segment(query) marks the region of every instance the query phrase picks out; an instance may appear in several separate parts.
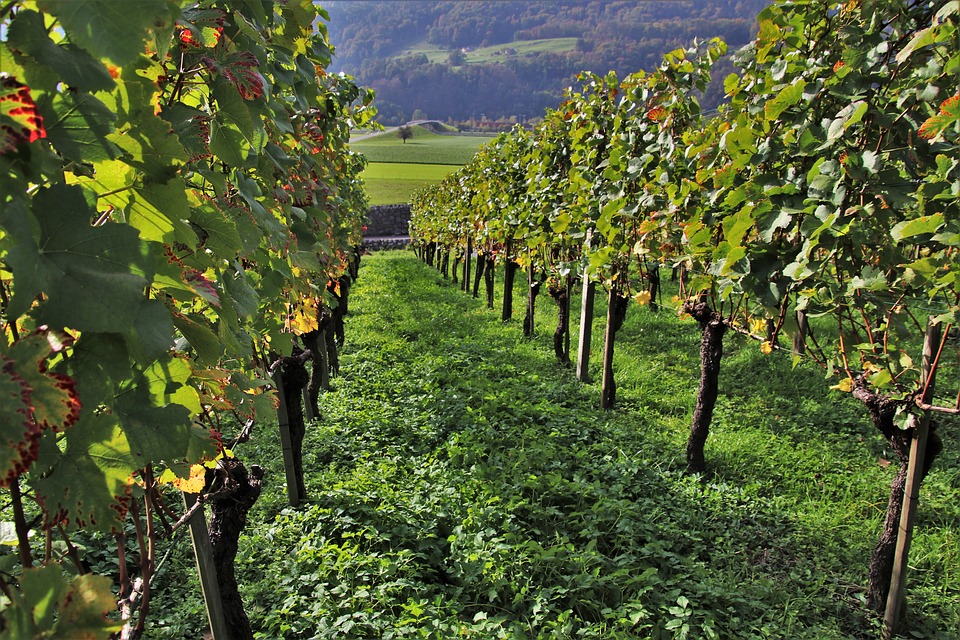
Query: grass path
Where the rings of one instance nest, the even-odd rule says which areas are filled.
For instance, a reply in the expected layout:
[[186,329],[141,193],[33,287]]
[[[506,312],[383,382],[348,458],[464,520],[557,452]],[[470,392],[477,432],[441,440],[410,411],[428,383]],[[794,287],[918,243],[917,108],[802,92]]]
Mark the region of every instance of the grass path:
[[[821,640],[878,637],[877,625],[862,607],[862,592],[893,469],[878,465],[884,447],[849,396],[828,390],[820,375],[731,338],[726,345],[718,409],[708,448],[709,475],[700,479],[683,476],[683,450],[697,379],[698,331],[691,321],[633,306],[621,333],[616,363],[620,403],[615,411],[599,411],[597,385],[581,385],[553,362],[551,337],[555,315],[548,298],[541,295],[537,338],[523,339],[518,315],[508,323],[404,251],[367,256],[353,290],[341,376],[323,400],[322,419],[307,432],[305,465],[310,502],[296,510],[284,507],[283,474],[272,432],[263,432],[248,455],[267,465],[269,482],[242,545],[238,568],[257,638],[769,638]],[[916,637],[955,640],[960,626],[960,479],[956,429],[944,432],[945,452],[925,485],[911,565],[908,620]],[[604,309],[598,304],[594,353],[599,355]],[[522,291],[518,283],[516,311],[522,312]]]

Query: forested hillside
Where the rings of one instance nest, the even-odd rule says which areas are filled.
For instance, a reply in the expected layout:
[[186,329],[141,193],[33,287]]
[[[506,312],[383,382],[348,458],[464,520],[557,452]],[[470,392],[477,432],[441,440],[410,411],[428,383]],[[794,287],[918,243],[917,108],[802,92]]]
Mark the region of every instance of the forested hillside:
[[[418,0],[407,2],[335,0],[324,4],[330,15],[330,38],[336,49],[334,68],[355,75],[361,84],[376,89],[382,122],[395,123],[411,118],[416,109],[435,119],[463,121],[484,116],[490,120],[536,117],[559,102],[564,88],[571,85],[580,71],[629,73],[654,67],[667,51],[690,44],[694,39],[721,38],[734,50],[747,43],[755,32],[755,15],[767,4],[766,0],[717,0],[709,2],[643,2],[616,0],[545,2],[500,1],[442,2]],[[707,108],[717,105],[723,94],[718,87],[703,100]]]

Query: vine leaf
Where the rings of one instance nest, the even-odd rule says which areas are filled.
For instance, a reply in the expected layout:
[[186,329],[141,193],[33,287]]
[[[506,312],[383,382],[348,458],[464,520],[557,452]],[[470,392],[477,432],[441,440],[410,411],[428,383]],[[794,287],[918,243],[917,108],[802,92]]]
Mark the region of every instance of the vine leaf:
[[87,163],[116,158],[120,155],[120,150],[106,138],[114,131],[115,115],[105,104],[95,97],[86,93],[63,93],[57,95],[51,103],[43,109],[48,124],[47,137],[56,150],[67,159],[80,163]]
[[125,332],[132,326],[147,280],[142,271],[142,256],[137,231],[128,225],[109,223],[96,227],[90,225],[92,212],[78,186],[56,185],[38,192],[34,199],[33,212],[39,227],[39,237],[34,240],[28,220],[15,219],[16,241],[8,254],[8,264],[15,277],[16,287],[8,311],[15,317],[27,311],[35,298],[42,294],[45,298],[35,310],[38,320],[54,329],[69,327],[83,331]]
[[939,114],[929,118],[923,123],[918,132],[921,137],[928,140],[932,140],[940,136],[952,125],[956,126],[960,119],[960,95],[954,95],[943,102],[940,107]]
[[111,582],[108,577],[89,574],[69,578],[59,564],[51,563],[41,567],[25,570],[21,578],[21,589],[12,593],[13,599],[3,612],[5,630],[0,636],[4,640],[22,638],[74,638],[80,640],[97,640],[121,629],[121,625],[107,618],[107,614],[116,608],[115,598],[111,590]]
[[58,18],[63,28],[77,45],[81,46],[94,56],[107,58],[117,65],[124,65],[132,62],[144,52],[144,34],[149,31],[166,29],[173,25],[176,16],[167,0],[138,0],[133,11],[128,0],[40,0],[37,4],[44,11]]
[[178,38],[184,46],[203,48],[212,48],[217,45],[222,35],[227,13],[220,9],[209,9],[189,8],[184,10],[181,16],[177,21],[177,26],[181,28]]
[[84,50],[72,44],[59,45],[50,38],[42,16],[34,11],[27,10],[19,13],[10,25],[8,36],[8,45],[11,50],[22,56],[28,56],[32,61],[53,71],[57,78],[76,90],[93,92],[113,89],[114,81],[106,67]]
[[119,530],[122,526],[129,494],[133,481],[133,475],[139,466],[131,454],[129,444],[114,415],[107,413],[95,413],[86,410],[81,412],[81,420],[65,434],[66,446],[64,450],[53,448],[51,460],[43,460],[46,464],[37,463],[39,467],[50,467],[46,472],[31,480],[47,519],[46,526],[62,522],[81,528],[89,527],[101,531]]
[[15,371],[14,362],[5,356],[0,356],[0,414],[0,486],[7,487],[33,462],[38,452],[39,429],[30,416],[31,397],[29,385]]
[[245,100],[254,100],[259,98],[263,95],[265,80],[256,69],[260,66],[259,60],[251,51],[240,51],[229,55],[221,62],[216,65],[220,74],[236,87],[241,97]]
[[31,96],[29,87],[10,77],[1,77],[0,82],[0,155],[16,149],[19,144],[33,142],[47,136],[42,119]]
[[80,401],[72,379],[62,374],[49,372],[46,365],[49,357],[64,348],[64,343],[47,331],[38,331],[16,341],[9,346],[4,354],[0,354],[0,396],[3,400],[0,411],[0,469],[0,485],[7,486],[38,457],[40,438],[44,429],[60,431],[76,423],[80,413]]

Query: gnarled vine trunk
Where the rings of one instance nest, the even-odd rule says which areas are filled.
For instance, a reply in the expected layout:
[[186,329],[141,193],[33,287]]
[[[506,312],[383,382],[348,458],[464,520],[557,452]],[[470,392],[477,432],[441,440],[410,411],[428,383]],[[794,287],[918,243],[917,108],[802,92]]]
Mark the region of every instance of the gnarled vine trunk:
[[489,254],[486,258],[486,264],[484,270],[484,278],[486,290],[487,308],[492,309],[494,308],[494,293],[495,277],[496,259],[494,254]]
[[548,288],[548,293],[555,302],[558,309],[558,323],[553,336],[555,354],[560,365],[566,367],[570,365],[569,350],[570,283],[569,276],[564,283],[551,284]]
[[293,455],[293,462],[297,485],[301,497],[306,494],[305,489],[302,456],[302,447],[305,434],[305,425],[302,398],[302,391],[311,379],[302,358],[295,348],[294,356],[281,359],[281,379],[291,438],[291,447]]
[[513,290],[516,271],[519,267],[518,263],[512,260],[508,260],[505,265],[504,284],[504,294],[501,319],[504,323],[508,321],[512,318],[513,312]]
[[[853,388],[853,395],[865,405],[874,425],[882,434],[899,458],[900,464],[891,484],[886,516],[881,534],[871,556],[867,592],[867,605],[878,613],[884,610],[890,587],[902,510],[911,443],[916,432],[915,428],[902,429],[893,421],[900,403],[883,395],[874,393],[859,379]],[[926,477],[935,459],[942,449],[942,442],[931,424],[925,452],[921,480]]]
[[542,282],[537,280],[534,267],[531,265],[527,274],[528,285],[525,317],[523,323],[523,335],[531,338],[534,334],[534,323],[536,298],[539,293]]
[[621,294],[618,288],[614,286],[609,290],[606,327],[605,331],[601,386],[601,409],[612,409],[616,399],[616,386],[612,362],[614,353],[615,337],[624,322],[628,306],[629,298]]
[[649,304],[651,311],[658,312],[659,308],[659,304],[658,300],[661,288],[661,283],[659,267],[656,263],[652,267],[647,270],[647,276],[649,283],[649,292],[651,296]]
[[462,283],[462,290],[465,292],[469,292],[471,268],[471,264],[473,247],[472,237],[468,237],[464,259],[464,263]]
[[242,602],[235,573],[235,562],[240,534],[246,525],[248,512],[260,496],[264,474],[262,468],[252,464],[249,472],[237,458],[224,458],[218,464],[217,474],[226,491],[218,493],[210,500],[211,514],[208,529],[218,581],[224,616],[231,640],[253,640],[253,633]]
[[702,332],[700,353],[701,361],[701,374],[691,429],[686,449],[687,473],[701,473],[706,469],[704,450],[719,390],[719,374],[722,355],[722,340],[727,328],[722,317],[705,302],[686,302],[682,309],[691,315],[699,324]]
[[473,298],[478,298],[480,282],[484,275],[484,271],[487,265],[487,261],[482,253],[478,253],[477,256],[476,267],[476,271],[474,279],[472,294]]

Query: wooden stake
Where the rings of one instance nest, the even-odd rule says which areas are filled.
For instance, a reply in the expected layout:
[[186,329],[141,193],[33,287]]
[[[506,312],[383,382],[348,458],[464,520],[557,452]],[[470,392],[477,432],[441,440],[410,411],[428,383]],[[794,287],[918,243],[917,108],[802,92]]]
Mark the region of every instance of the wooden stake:
[[301,500],[297,479],[292,448],[292,440],[289,421],[281,378],[282,374],[279,367],[272,376],[272,380],[277,393],[279,404],[277,411],[278,415],[278,421],[285,472],[288,500],[291,506],[298,507]]
[[610,409],[614,406],[616,389],[613,374],[613,360],[615,337],[615,318],[617,299],[617,285],[612,283],[608,295],[607,320],[605,329],[601,386],[601,409]]
[[[904,495],[890,588],[884,613],[882,639],[889,640],[896,632],[904,598],[907,564],[924,465],[924,457],[929,433],[930,411],[924,411],[921,419],[911,415],[910,419],[915,432],[911,444]],[[924,404],[930,404],[932,399],[936,372],[932,365],[941,341],[941,325],[933,323],[932,318],[928,323],[923,350],[921,370],[921,385],[925,392],[920,400]]]
[[[228,640],[229,636],[220,594],[219,585],[212,549],[204,514],[204,509],[201,505],[194,513],[189,521],[189,528],[208,619],[213,640]],[[189,511],[197,501],[197,495],[183,492],[182,496],[185,508]]]
[[596,285],[584,272],[583,279],[581,314],[576,375],[578,380],[583,383],[589,383],[591,380],[589,372],[589,365],[591,349],[592,333]]

